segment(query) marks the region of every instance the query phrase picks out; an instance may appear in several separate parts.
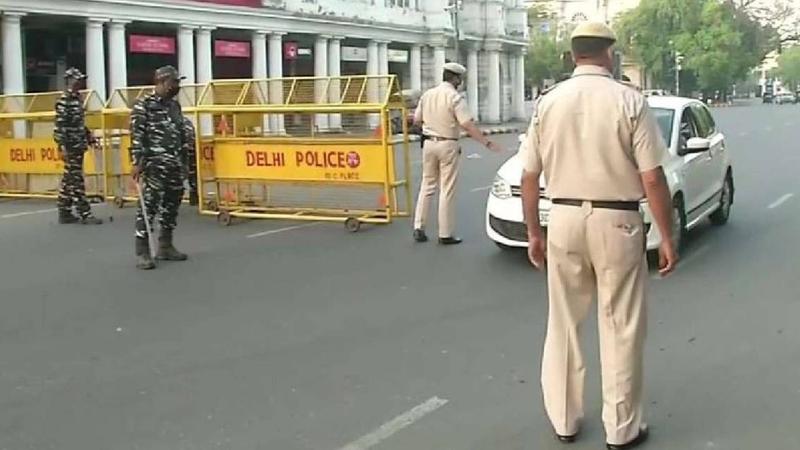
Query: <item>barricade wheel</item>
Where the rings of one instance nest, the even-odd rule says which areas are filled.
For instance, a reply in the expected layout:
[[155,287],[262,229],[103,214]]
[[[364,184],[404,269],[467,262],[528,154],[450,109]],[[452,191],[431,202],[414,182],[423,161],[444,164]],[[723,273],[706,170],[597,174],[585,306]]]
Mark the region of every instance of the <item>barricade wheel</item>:
[[206,204],[206,208],[210,211],[218,211],[218,205],[216,201],[214,200],[209,200]]
[[123,208],[125,204],[125,202],[124,198],[120,196],[116,196],[113,201],[114,205],[118,208]]
[[361,222],[358,219],[351,217],[347,219],[344,223],[346,230],[352,233],[355,233],[359,231],[361,226]]
[[218,215],[217,214],[217,219],[220,224],[224,226],[230,226],[232,222],[232,217],[228,211],[220,211]]

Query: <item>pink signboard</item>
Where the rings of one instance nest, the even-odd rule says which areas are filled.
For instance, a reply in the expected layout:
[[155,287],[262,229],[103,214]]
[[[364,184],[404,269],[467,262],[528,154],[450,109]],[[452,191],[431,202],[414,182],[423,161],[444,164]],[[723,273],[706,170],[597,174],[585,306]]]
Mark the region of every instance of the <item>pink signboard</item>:
[[171,37],[138,35],[130,35],[129,40],[129,49],[131,53],[165,54],[171,55],[176,53],[175,39]]
[[215,55],[216,57],[249,58],[251,56],[250,45],[248,42],[235,41],[215,40]]

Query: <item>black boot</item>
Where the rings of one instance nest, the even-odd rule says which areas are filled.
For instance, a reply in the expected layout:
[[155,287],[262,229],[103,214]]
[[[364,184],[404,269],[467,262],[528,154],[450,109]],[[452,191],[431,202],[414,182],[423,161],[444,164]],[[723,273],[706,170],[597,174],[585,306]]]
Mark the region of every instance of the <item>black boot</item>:
[[81,224],[86,225],[99,225],[103,223],[103,220],[96,217],[90,214],[80,219]]
[[187,255],[178,251],[173,245],[173,237],[172,230],[163,230],[159,239],[159,247],[156,259],[160,260],[175,261],[185,261],[188,257]]
[[60,210],[59,214],[58,223],[61,224],[72,224],[80,222],[80,219],[69,212],[61,212]]
[[148,240],[147,238],[136,237],[136,251],[137,261],[136,268],[143,270],[150,270],[155,268],[156,266],[150,255],[150,250]]

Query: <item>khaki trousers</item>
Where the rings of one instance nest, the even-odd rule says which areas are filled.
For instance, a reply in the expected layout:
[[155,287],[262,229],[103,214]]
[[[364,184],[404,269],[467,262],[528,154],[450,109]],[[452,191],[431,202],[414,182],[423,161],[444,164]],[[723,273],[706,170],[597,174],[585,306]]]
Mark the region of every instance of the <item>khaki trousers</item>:
[[580,344],[580,329],[596,294],[598,302],[598,324],[602,374],[603,418],[608,444],[624,444],[637,437],[642,420],[642,394],[643,348],[646,332],[646,311],[645,294],[648,270],[645,254],[645,233],[642,218],[638,212],[592,208],[586,201],[582,207],[553,205],[548,230],[548,261],[549,317],[542,364],[542,384],[545,407],[556,433],[567,436],[576,433],[584,413],[583,400],[585,367]]
[[434,142],[429,140],[424,143],[423,154],[423,169],[421,185],[417,202],[414,225],[414,229],[424,229],[428,217],[431,198],[439,188],[438,229],[438,237],[453,237],[455,225],[454,221],[455,209],[455,191],[459,172],[460,154],[460,147],[457,141],[444,141]]

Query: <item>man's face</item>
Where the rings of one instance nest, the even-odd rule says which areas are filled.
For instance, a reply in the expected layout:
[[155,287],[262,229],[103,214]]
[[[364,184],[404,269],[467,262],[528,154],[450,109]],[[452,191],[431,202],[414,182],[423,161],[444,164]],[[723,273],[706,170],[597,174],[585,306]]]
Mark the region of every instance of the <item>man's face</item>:
[[73,92],[78,91],[82,89],[84,83],[84,79],[72,78],[68,78],[66,83],[67,87],[68,90]]
[[167,77],[158,84],[158,90],[160,95],[167,98],[173,98],[177,95],[180,90],[180,80],[174,77]]

